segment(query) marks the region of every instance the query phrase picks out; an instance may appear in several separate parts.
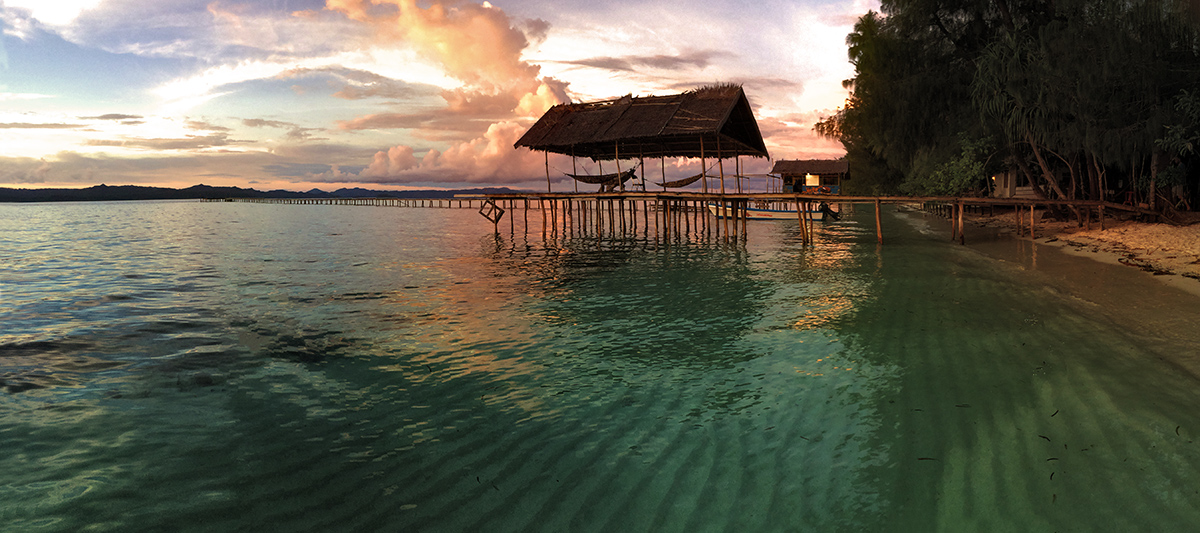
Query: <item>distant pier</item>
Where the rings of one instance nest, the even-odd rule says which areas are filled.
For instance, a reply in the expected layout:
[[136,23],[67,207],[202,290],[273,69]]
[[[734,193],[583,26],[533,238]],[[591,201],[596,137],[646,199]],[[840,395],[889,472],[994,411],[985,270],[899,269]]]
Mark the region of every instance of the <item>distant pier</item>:
[[[515,193],[461,196],[450,198],[247,198],[203,199],[208,202],[237,202],[277,204],[476,209],[499,231],[505,218],[515,232],[515,219],[520,213],[528,228],[528,211],[540,212],[542,232],[569,233],[591,231],[610,235],[653,228],[691,232],[696,231],[726,239],[744,238],[748,208],[757,208],[794,211],[801,228],[801,239],[808,244],[813,241],[814,213],[818,204],[869,204],[874,206],[877,238],[883,244],[880,210],[881,204],[909,204],[948,218],[951,223],[951,239],[964,243],[963,214],[966,210],[1012,209],[1019,235],[1036,236],[1035,208],[1039,206],[1060,206],[1070,209],[1082,224],[1089,226],[1094,221],[1104,230],[1106,209],[1159,217],[1158,213],[1134,206],[1103,201],[972,197],[853,196],[845,195],[768,193],[731,194],[627,191],[607,193]],[[708,205],[720,206],[733,216],[716,217],[709,214]]]

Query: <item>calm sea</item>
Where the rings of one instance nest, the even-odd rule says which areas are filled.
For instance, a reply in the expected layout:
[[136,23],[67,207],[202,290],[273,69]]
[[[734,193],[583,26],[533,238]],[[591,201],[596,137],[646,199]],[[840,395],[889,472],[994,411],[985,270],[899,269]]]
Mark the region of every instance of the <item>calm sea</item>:
[[[6,532],[143,531],[620,531],[951,531],[1187,531],[1200,526],[1200,380],[1174,360],[1197,353],[1195,327],[1170,325],[1197,302],[1131,269],[1073,258],[1023,242],[999,240],[967,247],[950,244],[944,223],[915,214],[884,213],[885,245],[877,246],[869,207],[818,228],[818,245],[802,247],[795,221],[754,222],[744,243],[728,243],[698,234],[660,236],[652,226],[624,236],[543,233],[535,211],[497,235],[475,210],[182,202],[0,205],[0,529]],[[1062,278],[1097,280],[1109,300],[1067,290]]]

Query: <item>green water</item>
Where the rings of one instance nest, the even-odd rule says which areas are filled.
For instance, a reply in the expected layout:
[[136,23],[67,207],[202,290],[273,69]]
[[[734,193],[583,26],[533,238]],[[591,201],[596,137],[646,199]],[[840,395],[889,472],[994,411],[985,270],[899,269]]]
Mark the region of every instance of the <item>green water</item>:
[[[1200,522],[1198,381],[1171,357],[1196,351],[1194,331],[1160,335],[1174,304],[1182,317],[1195,312],[1187,295],[1042,248],[1036,265],[1029,243],[989,239],[977,246],[951,245],[935,219],[885,212],[886,245],[877,246],[868,208],[818,228],[818,244],[805,248],[792,221],[751,223],[746,242],[728,243],[696,233],[663,235],[652,225],[623,236],[551,232],[544,240],[534,212],[498,236],[471,210],[148,202],[0,206],[0,228],[10,239],[0,271],[0,380],[0,530],[19,531],[1190,531]],[[1075,269],[1126,283],[1131,314],[1069,291]]]

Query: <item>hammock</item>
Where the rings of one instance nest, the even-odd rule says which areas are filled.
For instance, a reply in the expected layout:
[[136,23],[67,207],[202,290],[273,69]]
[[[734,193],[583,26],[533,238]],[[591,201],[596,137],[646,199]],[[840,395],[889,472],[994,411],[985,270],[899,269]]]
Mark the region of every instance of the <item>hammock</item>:
[[660,186],[666,188],[679,188],[684,187],[693,183],[705,176],[702,174],[698,174],[694,176],[664,183],[656,183]]
[[[615,185],[617,182],[618,174],[614,173],[595,175],[579,175],[567,173],[565,174],[580,182],[590,184],[609,184],[610,182]],[[620,182],[624,182],[634,177],[634,169],[632,168],[620,174]]]

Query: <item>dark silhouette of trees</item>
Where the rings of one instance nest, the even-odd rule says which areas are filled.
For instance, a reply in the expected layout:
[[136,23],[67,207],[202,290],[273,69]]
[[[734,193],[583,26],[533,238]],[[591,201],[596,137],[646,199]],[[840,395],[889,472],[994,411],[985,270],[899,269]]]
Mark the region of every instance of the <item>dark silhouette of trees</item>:
[[845,108],[817,124],[819,134],[842,140],[859,184],[882,193],[968,194],[985,192],[989,175],[1006,169],[1021,173],[1038,196],[1101,199],[1129,191],[1154,208],[1163,199],[1171,206],[1194,204],[1200,167],[1200,35],[1197,9],[1184,0],[884,0],[881,13],[863,15],[846,41],[857,75],[844,83],[853,92]]

